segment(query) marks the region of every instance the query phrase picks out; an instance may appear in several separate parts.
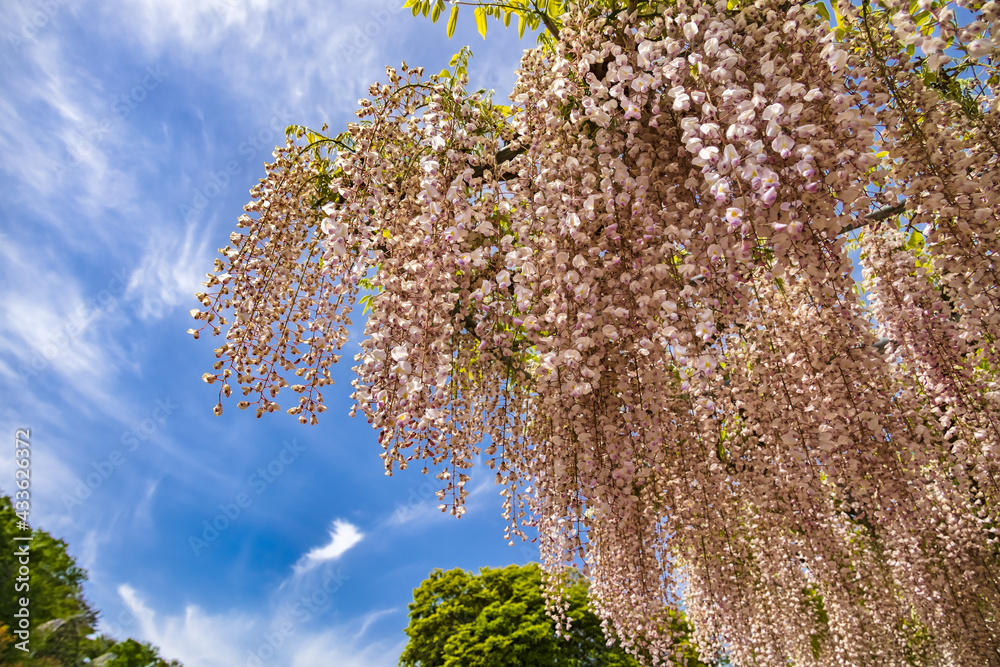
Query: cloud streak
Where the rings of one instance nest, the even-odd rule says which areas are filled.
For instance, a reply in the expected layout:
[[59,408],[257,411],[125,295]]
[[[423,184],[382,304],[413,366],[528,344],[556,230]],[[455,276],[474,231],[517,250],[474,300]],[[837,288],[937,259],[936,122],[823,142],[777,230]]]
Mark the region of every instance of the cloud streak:
[[356,545],[364,538],[364,534],[359,531],[357,527],[345,521],[337,519],[333,522],[333,526],[330,532],[331,541],[324,546],[315,548],[308,552],[294,565],[293,570],[296,575],[302,575],[320,564],[333,561],[339,558],[347,551]]
[[267,664],[291,665],[295,667],[317,667],[329,665],[340,667],[388,667],[396,665],[406,641],[395,639],[381,639],[362,641],[362,636],[371,625],[394,610],[378,610],[370,612],[350,623],[324,627],[320,630],[311,630],[302,619],[289,618],[278,610],[271,614],[249,615],[238,610],[210,613],[195,605],[188,605],[181,614],[174,615],[159,613],[131,585],[123,584],[117,589],[129,617],[138,621],[138,634],[159,647],[163,656],[179,660],[188,667],[260,667]]

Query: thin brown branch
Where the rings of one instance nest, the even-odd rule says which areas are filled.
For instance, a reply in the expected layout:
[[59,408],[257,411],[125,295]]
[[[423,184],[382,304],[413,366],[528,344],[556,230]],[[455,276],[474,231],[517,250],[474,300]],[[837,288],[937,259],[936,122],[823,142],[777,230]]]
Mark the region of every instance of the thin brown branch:
[[480,178],[484,175],[486,171],[494,171],[496,180],[500,181],[516,177],[518,172],[512,170],[501,173],[496,173],[495,168],[512,160],[527,151],[527,146],[521,145],[509,145],[498,152],[495,157],[495,167],[488,165],[481,165],[474,168],[473,173],[473,178]]
[[548,13],[541,10],[539,13],[546,28],[554,38],[558,38],[559,34],[559,27]]
[[869,213],[859,220],[852,224],[847,226],[841,231],[840,235],[848,234],[861,228],[872,222],[880,222],[892,216],[900,214],[905,211],[906,207],[905,202],[900,202],[896,204],[884,206]]

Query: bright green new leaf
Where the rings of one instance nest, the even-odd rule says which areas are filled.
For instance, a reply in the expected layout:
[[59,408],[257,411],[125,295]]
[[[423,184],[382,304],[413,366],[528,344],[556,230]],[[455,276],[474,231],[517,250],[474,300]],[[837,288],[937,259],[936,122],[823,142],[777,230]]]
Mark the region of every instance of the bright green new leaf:
[[447,35],[449,39],[452,37],[456,28],[458,12],[459,12],[459,6],[455,4],[452,8],[447,26]]
[[475,16],[478,30],[481,36],[485,39],[487,31],[487,15],[485,7],[477,7],[475,11]]
[[819,2],[815,5],[820,16],[822,16],[828,23],[832,23],[831,16],[830,12],[825,3],[826,2]]
[[444,8],[444,0],[437,0],[434,5],[433,9],[431,13],[432,22],[435,23],[439,19],[442,12]]
[[838,10],[838,2],[831,2],[832,9],[836,19],[837,35],[837,39],[842,39],[846,32],[846,27],[844,23],[843,15]]

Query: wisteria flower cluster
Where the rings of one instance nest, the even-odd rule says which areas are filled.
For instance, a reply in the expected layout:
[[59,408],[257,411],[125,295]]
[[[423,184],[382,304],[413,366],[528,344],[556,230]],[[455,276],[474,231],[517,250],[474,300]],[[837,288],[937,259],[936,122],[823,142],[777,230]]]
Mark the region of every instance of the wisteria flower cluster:
[[[799,2],[678,0],[650,11],[601,15],[570,2],[553,44],[524,52],[509,110],[466,88],[463,74],[424,78],[419,68],[387,69],[387,83],[373,85],[347,132],[335,137],[294,130],[259,184],[193,315],[224,340],[207,381],[221,384],[220,401],[237,388],[258,416],[278,409],[279,391],[299,394],[289,412],[314,423],[355,302],[370,309],[355,366],[354,407],[378,430],[387,474],[415,465],[438,476],[442,509],[461,516],[474,462],[484,454],[503,488],[509,540],[536,534],[548,573],[552,614],[565,625],[557,585],[563,568],[581,566],[608,634],[649,665],[671,661],[670,609],[685,609],[703,657],[726,655],[737,665],[1000,665],[1000,265],[1000,108],[990,86],[998,61],[997,1],[839,3],[837,30]],[[860,253],[865,279],[853,279],[852,246]],[[955,61],[977,76],[956,80]]]

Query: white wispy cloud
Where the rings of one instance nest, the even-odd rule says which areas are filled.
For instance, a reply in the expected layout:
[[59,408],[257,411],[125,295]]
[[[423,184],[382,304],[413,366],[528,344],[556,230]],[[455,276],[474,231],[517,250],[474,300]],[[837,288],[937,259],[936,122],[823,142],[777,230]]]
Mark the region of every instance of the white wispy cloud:
[[[8,287],[0,296],[0,371],[12,385],[28,389],[39,374],[57,372],[67,385],[88,396],[91,402],[113,409],[116,399],[107,395],[101,380],[115,374],[119,365],[114,360],[121,348],[110,334],[122,324],[120,301],[126,286],[113,270],[105,272],[104,282],[89,287],[64,266],[64,257],[51,248],[33,248],[20,243],[12,242],[0,247],[0,254]],[[51,268],[41,271],[43,265]]]
[[345,521],[339,519],[334,521],[330,533],[331,541],[324,546],[315,548],[308,552],[294,565],[293,570],[297,576],[302,574],[322,563],[335,560],[357,544],[364,538],[364,534],[359,531],[357,527]]
[[141,637],[159,647],[164,656],[179,660],[187,667],[231,667],[245,664],[244,650],[252,643],[254,631],[259,625],[259,620],[239,612],[215,615],[207,613],[195,605],[186,606],[183,614],[174,616],[158,614],[140,595],[132,586],[123,583],[117,590],[124,603],[138,622],[138,629]]
[[[405,646],[405,640],[392,641],[387,639],[363,643],[354,637],[349,636],[342,629],[335,629],[315,634],[304,638],[290,663],[294,667],[327,667],[332,664],[338,667],[395,667],[398,663],[398,657]],[[382,613],[374,611],[373,615]]]
[[206,235],[189,223],[182,238],[175,233],[157,234],[158,238],[151,239],[144,257],[131,274],[126,295],[139,301],[138,315],[144,319],[158,319],[180,304],[195,305],[194,293],[200,290],[205,267],[211,266],[211,258]]
[[[435,496],[438,486],[433,477],[428,476],[417,486],[411,487],[406,502],[398,504],[393,513],[385,519],[385,525],[397,531],[401,526],[409,530],[424,530],[430,523],[454,521],[454,517],[449,512],[442,512],[439,508],[441,501]],[[493,506],[495,495],[488,492],[498,488],[492,477],[492,470],[477,460],[477,468],[471,475],[476,482],[466,498],[465,507],[467,517],[485,508]]]
[[375,610],[349,623],[315,630],[308,625],[312,615],[305,613],[293,617],[277,611],[272,614],[249,614],[236,610],[212,614],[195,605],[188,605],[182,614],[174,615],[159,613],[131,586],[124,584],[118,587],[118,592],[129,612],[138,623],[132,634],[159,647],[163,657],[180,660],[186,667],[257,667],[270,664],[286,664],[295,667],[389,667],[397,664],[399,655],[405,644],[404,640],[378,639],[362,640],[362,636],[373,623],[395,610]]
[[123,6],[101,6],[94,9],[102,14],[99,24],[111,26],[127,25],[134,40],[150,59],[159,59],[166,54],[182,65],[194,67],[209,54],[219,70],[224,71],[224,85],[241,97],[260,99],[262,89],[270,99],[280,95],[290,104],[311,115],[314,103],[328,119],[331,112],[351,113],[356,98],[374,79],[384,76],[385,52],[414,20],[403,14],[403,2],[395,0],[368,0],[361,2],[342,0],[325,5],[321,11],[310,5],[290,5],[272,0],[142,0]]
[[397,610],[393,608],[371,612],[362,617],[360,628],[354,633],[353,638],[356,642],[361,639],[372,625],[382,618],[394,614]]
[[[132,68],[112,80],[98,80],[54,29],[43,33],[20,50],[17,66],[4,81],[10,98],[19,101],[0,104],[0,145],[5,153],[23,156],[17,162],[0,165],[0,171],[18,186],[11,189],[12,199],[60,232],[63,246],[92,252],[122,241],[120,225],[109,224],[108,211],[118,209],[138,196],[135,171],[125,154],[134,149],[140,139],[108,98],[113,94],[127,91],[140,82],[147,72],[140,67]],[[83,220],[92,215],[101,217],[101,225],[91,225]]]

